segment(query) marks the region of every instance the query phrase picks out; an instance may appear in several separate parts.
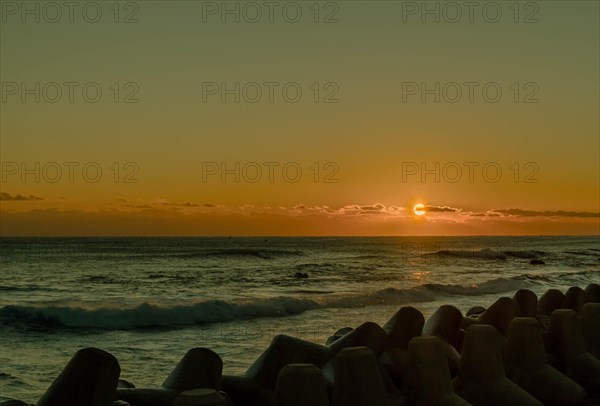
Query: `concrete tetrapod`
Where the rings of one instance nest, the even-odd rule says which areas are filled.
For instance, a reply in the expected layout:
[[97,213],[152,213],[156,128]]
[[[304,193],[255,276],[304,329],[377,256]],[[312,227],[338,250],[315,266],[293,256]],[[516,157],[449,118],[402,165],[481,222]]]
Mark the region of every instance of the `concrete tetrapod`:
[[275,398],[277,406],[328,406],[329,403],[325,381],[320,369],[312,364],[287,364],[279,373],[276,388]]
[[425,320],[423,314],[414,307],[406,306],[401,308],[387,321],[383,327],[388,336],[387,347],[396,347],[407,348],[409,341],[414,337],[421,335]]
[[502,297],[497,300],[478,317],[478,322],[491,325],[498,329],[503,335],[507,336],[510,322],[513,318],[517,316],[518,310],[518,305],[513,299],[506,297]]
[[75,354],[39,401],[38,406],[103,406],[110,405],[113,401],[120,373],[120,367],[116,358],[107,352],[97,348],[90,347],[79,350]]
[[409,342],[413,337],[420,336],[425,321],[422,313],[413,307],[406,306],[398,310],[385,324],[383,328],[388,336],[386,348],[379,358],[382,365],[385,369],[396,386],[401,386],[406,369],[407,355],[407,347]]
[[585,291],[588,302],[600,303],[600,284],[592,283],[588,285],[587,285],[585,289]]
[[378,363],[374,353],[367,347],[351,347],[343,349],[337,356],[334,362],[334,384],[332,398],[332,402],[333,406],[345,406],[349,405],[358,406],[387,406],[390,404],[380,372]]
[[416,337],[411,340],[408,346],[408,352],[407,373],[404,382],[404,389],[410,404],[418,405],[461,406],[470,404],[454,393],[450,373],[447,362],[445,362],[447,344],[437,337],[429,336],[427,337]]
[[184,391],[177,396],[171,406],[227,406],[227,400],[216,390],[212,388],[198,388]]
[[350,331],[331,343],[328,347],[333,351],[333,354],[337,354],[344,348],[360,346],[365,346],[369,348],[378,356],[385,348],[389,339],[383,328],[376,323],[372,322],[365,322],[355,329]]
[[584,305],[588,300],[586,293],[582,288],[578,287],[570,287],[565,294],[564,300],[560,308],[576,310],[576,312],[580,312]]
[[458,351],[460,351],[462,344],[461,340],[462,340],[461,328],[463,320],[463,316],[459,309],[451,305],[441,305],[436,311],[427,321],[424,325],[422,333],[423,336],[436,336],[441,338],[445,341],[450,344]]
[[216,353],[209,349],[205,348],[192,348],[187,352],[167,378],[162,385],[163,388],[180,393],[184,391],[199,388],[211,388],[219,390],[221,386],[222,371],[223,365],[221,358]]
[[513,299],[517,304],[518,308],[517,317],[534,317],[537,313],[538,299],[536,294],[532,291],[528,289],[520,289],[514,294]]
[[581,386],[568,377],[549,365],[538,321],[533,318],[514,318],[510,326],[506,354],[507,374],[510,379],[546,405],[553,404],[557,405],[580,401],[585,398],[586,392]]
[[125,388],[116,390],[115,399],[124,401],[128,403],[132,406],[169,406],[176,397],[177,393],[171,390],[161,389],[135,388]]
[[538,313],[545,315],[550,316],[553,311],[561,307],[564,301],[565,297],[561,291],[557,289],[549,289],[539,298],[538,303]]
[[581,321],[583,337],[589,352],[596,356],[596,358],[600,358],[600,303],[591,303],[591,302],[584,305],[581,313]]
[[487,325],[472,325],[466,331],[459,367],[459,375],[454,380],[455,393],[476,406],[531,405],[543,405],[539,401],[506,377],[502,361],[501,346],[502,336],[494,327]]
[[267,388],[271,389],[275,388],[279,372],[286,365],[296,363],[306,363],[315,365],[320,368],[333,357],[334,353],[331,348],[300,339],[284,335],[277,335],[273,339],[270,345],[248,369],[245,376],[256,382],[261,389]]
[[600,393],[600,361],[587,351],[579,319],[577,314],[574,310],[568,309],[557,309],[552,313],[548,332],[547,343],[547,350],[556,357],[558,369],[562,371],[573,380],[581,385],[590,393]]

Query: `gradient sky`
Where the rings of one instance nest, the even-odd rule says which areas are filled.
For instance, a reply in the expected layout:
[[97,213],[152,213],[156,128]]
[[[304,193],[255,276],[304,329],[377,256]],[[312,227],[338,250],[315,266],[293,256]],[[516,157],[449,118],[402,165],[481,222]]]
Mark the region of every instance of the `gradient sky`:
[[[479,7],[470,23],[466,15],[457,23],[427,19],[405,13],[410,1],[340,1],[320,4],[320,19],[333,10],[338,23],[314,23],[313,2],[297,2],[303,13],[299,23],[288,23],[277,8],[272,22],[225,21],[202,12],[208,3],[223,7],[223,2],[139,1],[120,13],[119,20],[134,10],[137,23],[114,23],[109,3],[100,2],[103,14],[98,24],[85,22],[79,9],[70,23],[65,15],[59,22],[26,20],[9,10],[3,0],[0,36],[2,99],[0,106],[1,157],[0,235],[431,235],[600,234],[599,9],[598,1],[522,1],[517,24],[511,2],[495,2],[504,13],[497,23],[486,22]],[[203,103],[202,88],[204,83],[297,82],[304,94],[298,103],[286,102],[276,90],[274,102],[236,103],[212,95]],[[496,104],[483,99],[479,85],[473,104],[464,96],[458,103],[421,101],[419,95],[403,97],[403,83],[496,82],[504,93]],[[95,82],[104,90],[100,102],[87,103],[76,89],[74,103],[68,103],[66,92],[56,104],[10,94],[10,83],[34,83]],[[214,175],[204,178],[206,162],[225,163],[229,168],[254,162],[265,169],[258,183]],[[458,182],[405,173],[412,163],[434,168],[437,161],[441,168],[455,161],[464,170]],[[136,83],[138,103],[114,103],[110,85]],[[321,87],[320,99],[335,87],[323,88],[329,81],[337,85],[336,103],[314,103],[311,85],[317,81]],[[81,167],[95,162],[103,171],[96,184],[83,179]],[[303,170],[299,182],[285,181],[281,169],[287,163],[295,163]],[[487,164],[502,168],[499,182],[487,181],[481,169]],[[40,162],[40,182],[31,174],[22,179],[21,164],[32,169]],[[426,205],[426,216],[416,217],[411,207],[418,202]],[[264,161],[279,164],[270,183]],[[71,183],[64,162],[79,163]],[[61,178],[53,184],[53,161],[64,169]],[[124,176],[135,167],[137,183],[124,183]],[[515,103],[511,84],[520,84],[519,103]],[[533,88],[538,103],[522,103]],[[465,162],[477,163],[471,182]],[[116,161],[121,169],[116,183],[111,167]],[[522,23],[532,11],[538,23]],[[332,168],[337,170],[330,183],[323,181]],[[319,163],[319,178],[314,180],[314,163]],[[133,88],[121,89],[119,100]]]

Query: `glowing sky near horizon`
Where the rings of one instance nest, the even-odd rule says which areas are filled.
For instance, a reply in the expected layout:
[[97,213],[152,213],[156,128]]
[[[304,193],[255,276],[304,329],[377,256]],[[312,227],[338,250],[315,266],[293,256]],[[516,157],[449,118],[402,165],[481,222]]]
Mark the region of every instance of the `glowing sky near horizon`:
[[[0,78],[3,86],[0,109],[1,161],[0,235],[367,235],[600,234],[599,2],[587,1],[481,2],[469,22],[464,8],[459,22],[450,22],[454,15],[440,3],[440,23],[418,9],[423,2],[355,1],[325,2],[281,2],[299,7],[303,16],[294,24],[276,8],[272,23],[265,15],[255,24],[250,10],[221,22],[223,2],[131,2],[115,10],[113,3],[101,3],[102,17],[97,23],[86,22],[77,8],[70,23],[66,17],[53,24],[49,9],[39,23],[14,11],[2,1],[0,30]],[[484,4],[500,8],[502,15],[494,24],[481,12]],[[103,94],[97,103],[87,101],[99,87]],[[415,216],[414,205],[423,203],[425,215]],[[221,83],[240,92],[214,91]],[[73,103],[67,98],[73,82]],[[298,88],[303,95],[292,103]]]

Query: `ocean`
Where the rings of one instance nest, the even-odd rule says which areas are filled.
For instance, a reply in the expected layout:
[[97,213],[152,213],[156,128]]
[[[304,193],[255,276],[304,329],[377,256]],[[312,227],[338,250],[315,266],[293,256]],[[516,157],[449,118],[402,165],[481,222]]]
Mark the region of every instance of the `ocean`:
[[[0,400],[14,398],[35,403],[78,349],[93,345],[114,354],[121,364],[121,377],[140,387],[159,387],[186,351],[193,347],[209,347],[224,359],[224,374],[242,374],[278,334],[287,334],[322,343],[340,327],[356,327],[367,320],[384,324],[400,306],[412,305],[428,316],[441,304],[450,303],[465,312],[474,305],[488,306],[500,296],[511,296],[517,289],[528,288],[539,294],[550,288],[563,289],[600,282],[600,237],[303,237],[155,238],[0,238]],[[543,258],[545,265],[529,265],[532,258]]]

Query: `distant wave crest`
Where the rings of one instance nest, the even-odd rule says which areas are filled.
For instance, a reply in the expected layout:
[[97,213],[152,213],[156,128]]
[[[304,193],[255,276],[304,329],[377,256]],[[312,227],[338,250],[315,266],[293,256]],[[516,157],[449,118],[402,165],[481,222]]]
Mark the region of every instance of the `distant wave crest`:
[[221,249],[203,250],[198,252],[178,254],[177,256],[191,258],[199,257],[197,258],[206,257],[255,257],[265,259],[271,259],[281,257],[286,257],[305,256],[304,252],[297,250],[267,249],[256,249],[246,248],[242,249],[234,248],[229,249]]
[[480,259],[500,260],[504,260],[509,257],[528,259],[538,258],[546,253],[544,251],[532,250],[517,250],[499,251],[488,248],[478,250],[441,250],[426,255],[434,255],[442,257],[450,257]]
[[588,249],[590,250],[565,250],[564,253],[581,256],[598,256],[598,254],[597,250],[593,249]]
[[519,258],[530,259],[538,258],[546,253],[544,251],[532,250],[515,250],[513,251],[504,251],[503,253],[508,256]]
[[492,259],[496,260],[499,259],[503,260],[507,258],[507,256],[505,253],[487,248],[479,250],[441,250],[429,255],[433,255],[449,257],[467,258],[486,259]]

